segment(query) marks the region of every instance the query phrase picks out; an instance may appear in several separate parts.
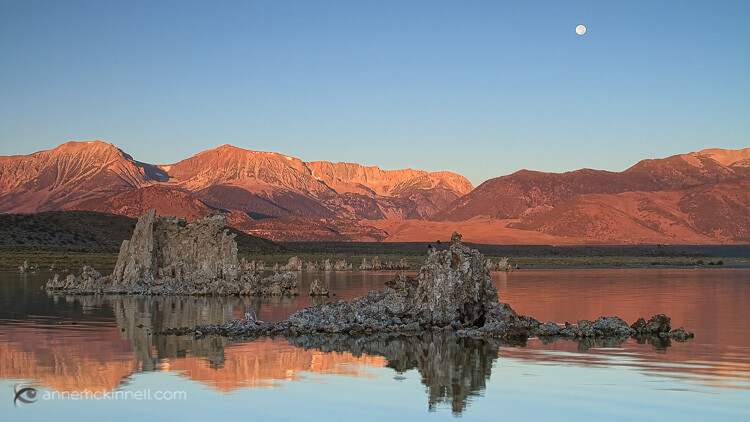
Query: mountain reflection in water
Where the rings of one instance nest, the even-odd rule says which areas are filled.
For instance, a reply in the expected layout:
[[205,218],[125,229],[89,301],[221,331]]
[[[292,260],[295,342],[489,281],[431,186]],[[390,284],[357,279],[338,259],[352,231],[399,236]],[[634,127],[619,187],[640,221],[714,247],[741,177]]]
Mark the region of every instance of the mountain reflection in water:
[[[705,331],[719,328],[725,336],[738,329],[736,319],[715,320],[702,314],[717,313],[707,304],[713,300],[724,308],[719,312],[742,316],[749,311],[740,306],[748,290],[746,283],[736,283],[717,299],[681,278],[682,295],[672,302],[668,292],[644,299],[647,305],[654,302],[670,315],[695,315],[674,321],[696,331],[696,340],[683,344],[639,344],[636,340],[576,342],[563,340],[548,344],[533,338],[523,345],[504,343],[498,340],[460,337],[451,332],[430,332],[417,335],[385,334],[354,337],[346,335],[305,335],[294,338],[270,338],[237,342],[222,337],[158,336],[160,329],[199,324],[220,324],[249,312],[267,320],[277,320],[294,310],[309,305],[310,297],[266,299],[229,297],[71,296],[49,296],[37,289],[42,281],[0,287],[0,379],[24,379],[60,391],[107,391],[120,388],[137,372],[170,371],[223,392],[249,387],[276,387],[282,382],[303,380],[305,372],[368,378],[383,374],[376,368],[392,368],[397,378],[406,371],[417,370],[426,389],[428,409],[448,403],[455,414],[463,412],[475,396],[482,395],[492,375],[500,378],[502,363],[515,360],[589,367],[629,367],[647,375],[673,377],[689,384],[726,388],[750,389],[750,368],[747,340],[730,336],[732,346],[702,342],[716,335]],[[598,310],[575,304],[599,304],[592,298],[565,302],[566,308],[544,308],[544,300],[523,299],[504,277],[500,282],[501,290],[521,312],[532,307],[544,318],[544,311],[561,321],[573,310],[582,317],[595,318]],[[625,313],[636,307],[638,284],[624,288],[616,279],[608,285],[628,300],[623,301]],[[556,282],[540,285],[529,279],[528,286],[560,298],[572,289]],[[371,283],[358,283],[341,296],[353,296],[379,286],[378,279]],[[704,327],[699,322],[708,320],[712,325]],[[696,286],[705,286],[705,280],[699,279]],[[585,284],[574,288],[586,292]]]

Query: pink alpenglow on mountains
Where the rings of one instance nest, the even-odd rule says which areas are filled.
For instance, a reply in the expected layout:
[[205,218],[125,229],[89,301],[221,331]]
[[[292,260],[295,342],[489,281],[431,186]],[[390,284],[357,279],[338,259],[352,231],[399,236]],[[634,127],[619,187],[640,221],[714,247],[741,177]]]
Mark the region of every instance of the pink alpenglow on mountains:
[[7,213],[32,212],[65,209],[83,200],[111,195],[121,192],[147,186],[160,180],[166,180],[166,175],[155,166],[135,161],[128,155],[113,145],[97,141],[69,142],[61,145],[54,149],[23,156],[0,156],[0,212]]
[[224,202],[232,202],[235,198],[240,209],[258,208],[258,214],[273,216],[314,216],[376,219],[385,218],[424,218],[433,214],[446,204],[471,191],[473,187],[467,179],[457,174],[446,172],[431,173],[412,169],[384,171],[377,167],[367,167],[352,163],[304,162],[296,158],[273,152],[250,151],[227,145],[197,154],[175,164],[158,166],[171,177],[167,185],[187,190],[206,203],[221,208]]
[[227,212],[229,224],[248,233],[282,241],[306,240],[369,241],[434,241],[454,231],[463,232],[466,242],[516,244],[646,243],[723,244],[750,242],[750,148],[738,150],[711,149],[659,159],[642,160],[623,172],[583,169],[559,174],[525,170],[486,181],[475,189],[467,179],[455,173],[412,170],[384,170],[352,163],[305,162],[297,158],[273,152],[250,151],[226,144],[170,165],[153,165],[140,162],[111,144],[95,141],[66,143],[54,149],[23,156],[0,156],[0,213],[11,213],[74,209],[113,213],[135,217],[154,207],[160,215],[177,215],[193,220],[216,211]]
[[[96,208],[101,201],[87,202],[93,199],[107,197],[154,185],[159,185],[182,192],[212,208],[222,210],[239,210],[261,217],[300,216],[361,218],[375,219],[390,218],[426,218],[450,202],[472,190],[473,186],[462,176],[447,172],[432,173],[412,169],[387,171],[351,163],[305,162],[293,157],[271,152],[250,151],[227,145],[206,151],[171,165],[152,165],[139,162],[113,145],[97,141],[85,142],[69,142],[54,149],[25,156],[0,157],[0,212],[32,212],[76,208],[89,204]],[[146,195],[155,199],[159,195]]]

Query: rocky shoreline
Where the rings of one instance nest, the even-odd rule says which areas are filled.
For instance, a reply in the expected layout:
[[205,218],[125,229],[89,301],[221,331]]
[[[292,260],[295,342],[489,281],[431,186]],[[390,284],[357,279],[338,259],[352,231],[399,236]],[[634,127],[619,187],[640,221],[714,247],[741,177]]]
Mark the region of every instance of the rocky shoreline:
[[446,331],[461,336],[502,339],[517,342],[533,337],[552,340],[562,338],[585,342],[595,339],[626,339],[632,337],[640,340],[657,341],[686,341],[694,335],[681,327],[672,331],[670,318],[663,314],[655,315],[647,321],[642,318],[630,325],[619,317],[601,317],[594,321],[581,320],[574,324],[542,323],[531,317],[519,315],[506,303],[499,302],[496,288],[492,282],[483,257],[479,252],[462,244],[460,235],[454,233],[450,248],[442,251],[431,250],[417,277],[400,274],[388,282],[383,290],[372,291],[349,302],[341,301],[327,303],[297,311],[281,322],[265,324],[256,321],[250,316],[221,325],[203,325],[166,329],[160,333],[168,335],[191,335],[199,337],[213,335],[241,338],[252,338],[281,335],[291,339],[304,335],[345,335],[357,336],[383,333],[416,334],[428,331]]
[[511,344],[520,344],[530,338],[539,338],[546,342],[562,339],[572,340],[581,343],[592,343],[606,341],[609,345],[620,344],[629,338],[664,346],[673,340],[681,343],[693,338],[695,334],[680,327],[671,331],[669,317],[663,314],[655,315],[647,323],[642,317],[630,326],[619,317],[601,317],[594,321],[579,320],[577,324],[566,323],[560,324],[552,322],[542,323],[530,317],[518,315],[508,304],[498,302],[498,309],[505,319],[501,321],[493,320],[493,325],[484,327],[448,325],[443,326],[421,325],[414,323],[395,325],[387,325],[383,323],[365,324],[355,322],[310,324],[300,324],[298,320],[290,319],[276,323],[265,324],[251,319],[234,320],[220,325],[197,325],[193,327],[168,328],[159,332],[165,335],[189,335],[199,338],[210,336],[219,336],[237,339],[251,339],[280,336],[290,339],[313,335],[324,335],[366,337],[374,335],[420,335],[426,332],[441,332],[452,333],[460,337],[489,338],[505,340]]

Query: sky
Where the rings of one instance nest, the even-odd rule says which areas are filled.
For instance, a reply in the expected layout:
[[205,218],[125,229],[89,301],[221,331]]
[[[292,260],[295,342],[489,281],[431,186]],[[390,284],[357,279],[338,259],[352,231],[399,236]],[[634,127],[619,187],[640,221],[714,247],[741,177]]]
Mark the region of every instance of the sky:
[[[73,140],[110,141],[140,161],[167,165],[225,143],[252,150],[279,152],[306,160],[346,161],[388,169],[407,168],[461,173],[474,184],[521,169],[560,172],[584,167],[620,171],[645,158],[655,158],[715,147],[733,149],[750,147],[750,1],[437,1],[250,1],[72,1],[0,0],[0,155],[27,154]],[[588,27],[584,36],[574,32],[579,23]]]

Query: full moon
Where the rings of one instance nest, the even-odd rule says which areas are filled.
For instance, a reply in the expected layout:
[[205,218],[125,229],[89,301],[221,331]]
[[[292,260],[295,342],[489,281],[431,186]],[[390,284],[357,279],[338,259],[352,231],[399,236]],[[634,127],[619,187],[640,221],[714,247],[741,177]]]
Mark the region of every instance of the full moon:
[[578,25],[575,30],[578,35],[582,35],[585,34],[586,30],[586,27],[583,25]]

